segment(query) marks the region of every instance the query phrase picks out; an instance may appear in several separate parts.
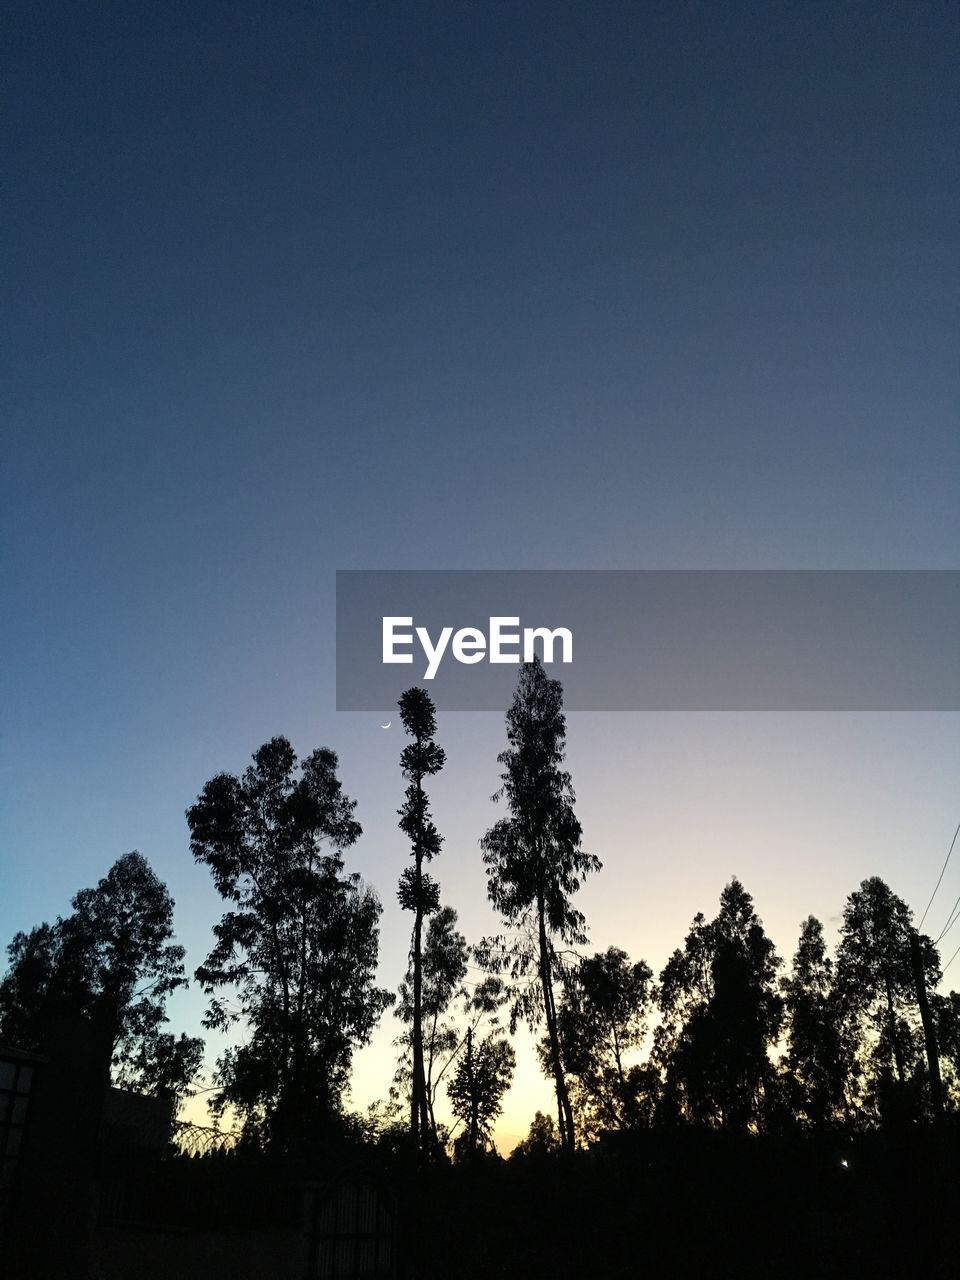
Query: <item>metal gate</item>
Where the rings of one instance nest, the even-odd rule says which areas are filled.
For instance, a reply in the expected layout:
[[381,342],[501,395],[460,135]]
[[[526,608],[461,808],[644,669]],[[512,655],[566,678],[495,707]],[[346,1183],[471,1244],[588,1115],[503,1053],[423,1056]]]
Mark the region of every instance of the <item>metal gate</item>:
[[343,1182],[315,1197],[309,1226],[310,1252],[309,1280],[366,1280],[374,1278],[390,1280],[396,1276],[396,1207],[392,1199],[371,1185]]

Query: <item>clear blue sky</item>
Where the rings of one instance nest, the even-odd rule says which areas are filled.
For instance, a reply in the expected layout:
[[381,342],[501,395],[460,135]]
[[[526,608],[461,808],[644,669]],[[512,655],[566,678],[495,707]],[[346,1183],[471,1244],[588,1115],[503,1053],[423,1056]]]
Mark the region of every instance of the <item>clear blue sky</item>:
[[[960,560],[957,322],[957,7],[946,3],[366,3],[13,3],[3,19],[3,257],[0,683],[0,936],[55,914],[123,852],[138,846],[172,887],[191,968],[203,958],[219,903],[189,854],[183,811],[211,773],[236,768],[272,733],[337,748],[366,833],[351,859],[384,897],[384,978],[393,986],[403,964],[405,927],[393,891],[405,854],[395,823],[400,741],[370,718],[333,712],[333,573],[347,567],[952,567]],[[877,871],[922,909],[960,813],[958,716],[634,716],[572,718],[570,752],[588,842],[607,866],[583,896],[597,946],[617,942],[656,965],[737,871],[784,953],[808,910],[834,917],[861,876]],[[490,927],[476,840],[490,820],[502,721],[478,715],[443,722],[450,763],[436,790],[447,846],[437,869],[473,938]],[[386,1037],[364,1070],[369,1095],[387,1087]],[[507,1109],[524,1128],[536,1085]],[[196,1024],[196,993],[180,1000],[178,1018]]]

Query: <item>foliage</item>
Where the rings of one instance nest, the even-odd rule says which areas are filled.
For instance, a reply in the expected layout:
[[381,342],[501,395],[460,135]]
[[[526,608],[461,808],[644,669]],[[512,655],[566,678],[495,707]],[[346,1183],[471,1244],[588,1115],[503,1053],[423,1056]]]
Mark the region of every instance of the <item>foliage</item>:
[[[593,1138],[605,1129],[631,1128],[650,1123],[656,1090],[656,1073],[649,1067],[629,1059],[640,1049],[646,1036],[654,991],[651,969],[643,960],[632,964],[624,951],[614,947],[587,958],[569,972],[558,1012],[558,1027],[564,1066],[575,1082],[574,1101],[583,1130]],[[541,1058],[549,1048],[542,1044]]]
[[[362,831],[353,816],[355,805],[342,791],[335,752],[319,748],[302,762],[299,778],[295,774],[297,758],[288,740],[278,736],[260,748],[241,778],[223,773],[211,779],[187,814],[194,857],[210,868],[216,889],[231,906],[214,929],[216,944],[196,976],[212,997],[205,1025],[224,1031],[244,1019],[246,1040],[228,1048],[218,1062],[213,1110],[218,1113],[231,1104],[242,1116],[248,1136],[279,1150],[297,1148],[324,1131],[346,1085],[354,1046],[365,1043],[391,995],[373,985],[378,953],[379,900],[356,874],[345,875],[341,851],[354,843]],[[214,993],[228,987],[236,990],[239,1007],[231,1007]]]
[[[847,899],[837,954],[836,989],[859,1050],[862,1085],[859,1104],[867,1121],[915,1118],[924,1105],[926,1070],[923,1039],[910,952],[912,914],[908,906],[877,876],[864,881]],[[940,981],[939,957],[930,938],[921,937],[921,961],[928,989],[934,990]]]
[[936,1034],[941,1057],[940,1064],[947,1100],[955,1111],[960,1107],[960,993],[953,991],[945,995],[933,993],[929,996],[936,1026]]
[[436,719],[432,700],[424,690],[414,687],[402,693],[399,703],[401,721],[412,740],[402,751],[400,761],[403,776],[408,780],[403,807],[399,809],[400,828],[409,839],[414,863],[402,873],[398,888],[398,899],[402,908],[414,913],[410,962],[410,985],[407,995],[410,1029],[411,1069],[411,1134],[418,1147],[426,1147],[428,1138],[436,1145],[436,1126],[433,1115],[424,1054],[423,920],[439,908],[439,887],[423,869],[423,861],[429,861],[439,853],[443,841],[431,817],[429,801],[423,786],[424,779],[439,772],[445,763],[444,751],[435,743]]
[[782,1018],[782,1002],[773,985],[779,961],[755,911],[752,899],[736,878],[722,890],[719,915],[709,923],[698,913],[682,948],[673,953],[660,975],[661,1023],[655,1034],[655,1059],[664,1071],[664,1095],[661,1113],[665,1118],[686,1119],[696,1124],[740,1130],[763,1128],[773,1075],[770,1051],[778,1039]]
[[96,887],[80,890],[72,900],[73,915],[16,935],[8,948],[9,969],[0,986],[0,1037],[22,1047],[37,1047],[43,1042],[45,1025],[52,1018],[79,1015],[90,1019],[99,1027],[109,1051],[109,1064],[117,1084],[173,1098],[185,1094],[199,1067],[203,1044],[198,1038],[165,1034],[167,996],[184,985],[184,949],[172,941],[174,902],[141,853],[131,852],[118,859]]
[[498,938],[485,948],[489,962],[497,956],[514,980],[527,980],[518,990],[513,1019],[523,1016],[532,1028],[546,1021],[549,1066],[556,1090],[561,1141],[569,1149],[575,1145],[573,1116],[560,1052],[554,986],[561,969],[555,940],[575,945],[586,941],[584,916],[570,902],[586,875],[601,868],[599,858],[581,849],[581,827],[574,811],[574,795],[570,774],[562,768],[565,752],[565,723],[560,682],[549,678],[538,659],[522,668],[514,700],[506,716],[508,747],[497,759],[503,767],[502,786],[493,799],[505,800],[510,814],[496,822],[480,840],[488,876],[488,895],[514,934],[508,943]]
[[475,1044],[472,1029],[468,1029],[464,1054],[459,1059],[448,1087],[448,1094],[454,1115],[463,1127],[456,1148],[458,1156],[465,1158],[492,1145],[492,1126],[502,1108],[502,1100],[512,1081],[516,1060],[512,1046],[502,1034],[494,1031]]
[[47,1019],[74,1011],[78,1012],[90,999],[84,991],[71,991],[65,967],[60,962],[64,921],[59,919],[53,926],[45,922],[26,932],[18,932],[7,946],[8,969],[0,985],[0,1039],[10,1044],[27,1049],[38,1049],[43,1042]]
[[[460,1038],[454,1021],[447,1015],[466,975],[469,951],[464,936],[456,929],[457,912],[446,905],[430,918],[423,949],[423,989],[422,993],[424,1060],[424,1071],[429,1125],[435,1149],[442,1145],[435,1115],[435,1106],[439,1077],[447,1061],[457,1050]],[[411,958],[406,977],[401,985],[395,1013],[407,1027],[397,1041],[403,1052],[394,1083],[395,1096],[403,1095],[409,1100],[412,1084],[413,967]]]
[[815,1129],[826,1129],[844,1122],[851,1114],[847,1089],[856,1069],[853,1041],[836,988],[834,964],[827,955],[822,924],[813,916],[804,921],[790,976],[783,980],[787,1034],[786,1068],[790,1110],[802,1126]]
[[541,1157],[555,1153],[560,1147],[556,1124],[552,1117],[537,1110],[531,1123],[527,1137],[518,1143],[511,1155],[511,1159],[520,1159],[526,1157]]

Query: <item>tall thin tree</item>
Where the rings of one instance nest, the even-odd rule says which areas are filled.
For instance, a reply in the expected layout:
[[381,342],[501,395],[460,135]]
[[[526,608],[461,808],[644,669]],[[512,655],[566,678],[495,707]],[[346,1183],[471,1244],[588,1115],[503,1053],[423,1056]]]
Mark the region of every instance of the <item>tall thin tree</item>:
[[445,752],[435,741],[436,719],[433,702],[426,691],[414,686],[402,694],[399,703],[401,721],[412,740],[401,752],[400,763],[407,785],[404,803],[398,811],[400,828],[410,840],[413,865],[405,869],[400,878],[398,892],[399,905],[415,914],[411,946],[412,987],[412,1046],[411,1133],[418,1150],[425,1147],[432,1132],[424,1066],[423,1023],[423,965],[422,948],[424,919],[439,907],[439,890],[437,884],[424,870],[423,864],[439,853],[443,841],[430,815],[429,800],[424,789],[424,779],[439,773],[445,762]]
[[719,913],[710,923],[698,912],[682,947],[673,953],[660,974],[659,1001],[662,1019],[654,1035],[654,1060],[664,1071],[664,1090],[661,1100],[661,1116],[729,1130],[761,1130],[770,1124],[775,1088],[770,1052],[778,1041],[783,1015],[782,1000],[774,985],[780,961],[744,886],[735,878],[722,890]]
[[575,1147],[574,1119],[562,1060],[554,985],[560,969],[556,940],[575,946],[587,942],[584,917],[570,902],[586,874],[601,869],[599,858],[581,849],[581,827],[574,811],[574,795],[570,774],[562,768],[565,755],[565,722],[560,681],[549,678],[538,659],[522,668],[514,700],[506,716],[508,747],[497,759],[503,767],[502,786],[493,799],[506,801],[510,814],[493,825],[481,839],[490,898],[516,937],[501,953],[514,979],[536,976],[537,984],[520,996],[514,1018],[522,1013],[532,1027],[546,1022],[547,1056],[556,1094],[561,1142],[567,1151]]
[[811,915],[803,922],[790,976],[782,980],[787,1038],[785,1064],[792,1109],[800,1125],[814,1129],[826,1129],[849,1119],[851,1111],[848,1100],[849,1088],[855,1065],[848,1022],[844,1017],[836,986],[835,966],[828,955],[822,923]]

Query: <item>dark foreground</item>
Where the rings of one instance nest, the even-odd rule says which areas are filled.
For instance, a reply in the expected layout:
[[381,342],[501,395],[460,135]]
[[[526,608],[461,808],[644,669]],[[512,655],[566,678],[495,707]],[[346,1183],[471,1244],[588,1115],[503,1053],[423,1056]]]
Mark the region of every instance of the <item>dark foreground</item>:
[[78,1211],[66,1187],[41,1221],[25,1213],[7,1236],[1,1270],[6,1280],[103,1276],[104,1280],[288,1280],[375,1276],[429,1280],[517,1278],[715,1278],[945,1277],[960,1274],[954,1225],[958,1201],[954,1142],[939,1142],[928,1130],[831,1140],[738,1139],[689,1131],[641,1135],[566,1159],[548,1155],[429,1169],[417,1176],[398,1156],[361,1154],[312,1171],[236,1155],[127,1161],[102,1169],[86,1211]]

